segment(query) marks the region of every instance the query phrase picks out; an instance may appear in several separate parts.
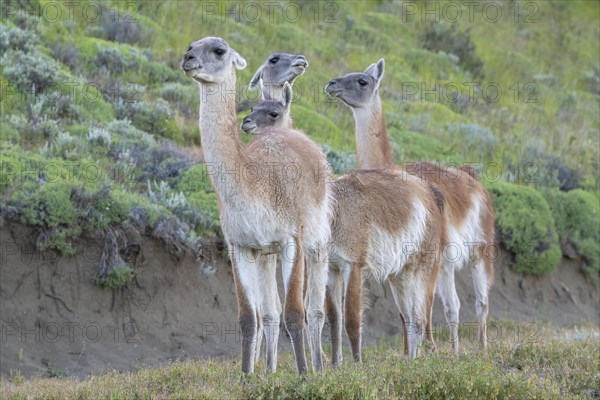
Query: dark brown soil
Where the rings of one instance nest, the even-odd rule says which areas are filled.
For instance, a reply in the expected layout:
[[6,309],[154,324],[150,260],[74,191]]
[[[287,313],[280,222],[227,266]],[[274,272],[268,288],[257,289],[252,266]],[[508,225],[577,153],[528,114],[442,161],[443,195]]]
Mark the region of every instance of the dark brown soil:
[[[76,256],[58,258],[54,252],[37,252],[34,245],[37,234],[32,228],[6,221],[0,229],[2,246],[0,273],[0,373],[7,375],[19,371],[26,376],[63,373],[72,376],[82,377],[94,372],[107,369],[128,370],[143,366],[160,365],[176,359],[211,357],[238,354],[240,347],[240,336],[237,324],[237,308],[230,266],[225,256],[218,257],[212,268],[198,265],[191,251],[178,255],[160,241],[132,232],[127,232],[136,279],[126,290],[114,290],[102,288],[93,283],[103,243],[102,237],[87,237],[76,245]],[[490,321],[509,319],[524,322],[548,322],[559,325],[590,321],[598,325],[600,293],[582,274],[576,262],[564,260],[555,271],[541,277],[528,277],[510,271],[510,254],[503,253],[496,265],[496,278],[490,301]],[[389,290],[378,283],[368,282],[369,292],[366,299],[370,304],[364,319],[365,344],[373,343],[380,338],[400,332],[399,318]],[[457,285],[461,302],[461,322],[476,321],[470,272],[465,270],[458,274]],[[445,326],[440,301],[435,301],[434,324]],[[288,340],[282,337],[279,347],[284,351],[289,348]],[[476,340],[472,336],[460,340]]]

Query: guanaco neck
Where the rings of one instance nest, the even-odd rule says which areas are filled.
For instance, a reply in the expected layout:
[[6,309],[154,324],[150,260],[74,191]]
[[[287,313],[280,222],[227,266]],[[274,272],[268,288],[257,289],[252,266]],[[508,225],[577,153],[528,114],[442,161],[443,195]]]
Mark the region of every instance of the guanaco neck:
[[235,195],[239,194],[243,169],[246,163],[242,148],[242,142],[237,130],[235,99],[235,90],[236,82],[235,71],[233,68],[229,79],[221,83],[199,83],[200,93],[200,107],[199,126],[201,139],[207,171],[217,193],[223,202]]
[[354,116],[356,131],[356,141],[358,164],[358,168],[362,169],[391,168],[394,164],[391,148],[388,136],[379,94],[378,92],[373,95],[373,100],[370,104],[363,107],[352,108]]
[[262,97],[265,99],[269,99],[277,101],[278,100],[282,97],[283,91],[283,87],[282,85],[268,84],[263,84],[262,89]]

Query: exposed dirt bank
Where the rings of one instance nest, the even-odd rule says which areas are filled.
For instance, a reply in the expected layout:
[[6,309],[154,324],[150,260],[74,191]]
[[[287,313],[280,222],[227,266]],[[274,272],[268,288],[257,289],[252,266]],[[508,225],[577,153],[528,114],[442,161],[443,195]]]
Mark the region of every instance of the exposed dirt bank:
[[[200,267],[191,251],[176,256],[163,242],[128,231],[128,260],[135,270],[135,281],[125,290],[113,290],[100,288],[92,282],[98,263],[103,241],[101,237],[87,237],[76,246],[76,256],[59,258],[52,252],[42,253],[35,251],[36,231],[20,224],[5,222],[0,229],[2,247],[0,273],[0,317],[2,326],[0,342],[0,372],[5,375],[17,370],[28,376],[54,373],[81,376],[103,369],[127,370],[143,365],[157,365],[171,360],[237,354],[240,347],[235,296],[231,271],[226,258],[218,257],[212,268]],[[560,325],[585,321],[599,322],[600,292],[583,275],[574,261],[564,260],[555,271],[542,277],[527,277],[510,271],[510,255],[502,252],[496,265],[496,278],[490,301],[491,320],[544,321]],[[368,282],[370,307],[365,313],[365,343],[369,344],[380,338],[400,332],[398,314],[388,289],[374,282]],[[476,321],[471,277],[469,271],[462,271],[456,280],[461,304],[461,322]],[[444,326],[444,319],[440,301],[435,301],[434,324]],[[289,346],[283,337],[279,346],[284,349]]]

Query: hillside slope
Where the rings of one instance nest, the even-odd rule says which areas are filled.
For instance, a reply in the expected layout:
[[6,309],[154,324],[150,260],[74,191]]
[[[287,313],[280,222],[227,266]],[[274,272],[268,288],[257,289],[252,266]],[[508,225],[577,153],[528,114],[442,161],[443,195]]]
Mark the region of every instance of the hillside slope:
[[[600,47],[600,3],[595,1],[493,2],[456,10],[456,2],[314,2],[310,1],[273,3],[235,2],[81,1],[68,8],[67,3],[44,0],[2,1],[0,25],[0,228],[7,236],[14,225],[28,233],[9,240],[0,260],[3,275],[0,311],[3,323],[27,323],[73,320],[73,315],[97,315],[99,320],[122,328],[131,318],[146,319],[149,330],[158,329],[146,344],[160,355],[130,362],[147,362],[176,357],[179,346],[192,356],[199,337],[190,330],[179,341],[177,326],[195,314],[211,315],[213,308],[234,321],[233,295],[224,253],[216,197],[204,164],[198,128],[198,88],[178,69],[181,56],[191,41],[206,36],[221,36],[246,58],[250,67],[238,73],[238,116],[241,120],[257,97],[245,87],[256,69],[274,50],[305,54],[311,65],[293,87],[297,97],[291,112],[296,125],[323,147],[337,174],[355,168],[354,123],[349,109],[324,95],[323,86],[331,78],[363,69],[383,56],[387,62],[381,97],[396,162],[428,160],[448,165],[471,163],[492,195],[496,212],[497,240],[506,251],[492,301],[494,318],[540,318],[559,323],[591,318],[600,278],[600,112]],[[82,347],[58,345],[51,357],[42,356],[45,347],[26,339],[30,349],[15,342],[2,355],[3,370],[22,367],[23,356],[33,372],[56,359],[66,371],[85,364]],[[461,279],[464,320],[471,320],[469,277]],[[168,292],[176,301],[147,310],[154,297]],[[90,371],[124,355],[98,348],[108,359],[90,363]],[[92,254],[83,266],[77,259],[88,251],[80,245],[92,239]],[[376,314],[394,320],[386,299]],[[380,323],[382,332],[397,333],[395,325]],[[383,292],[372,288],[376,309]],[[63,289],[72,298],[61,304]],[[208,284],[218,278],[217,292]],[[144,253],[146,264],[135,258]]]

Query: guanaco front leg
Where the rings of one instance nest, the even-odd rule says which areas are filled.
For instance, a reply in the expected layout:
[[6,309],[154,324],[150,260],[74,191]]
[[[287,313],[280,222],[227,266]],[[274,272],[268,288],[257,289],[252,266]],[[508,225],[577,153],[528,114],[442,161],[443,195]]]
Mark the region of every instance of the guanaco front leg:
[[350,273],[345,299],[345,327],[351,346],[354,361],[361,362],[361,338],[362,316],[362,269],[363,265],[360,263],[352,263]]

